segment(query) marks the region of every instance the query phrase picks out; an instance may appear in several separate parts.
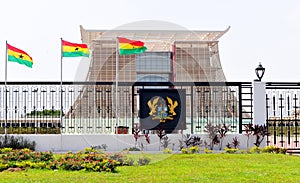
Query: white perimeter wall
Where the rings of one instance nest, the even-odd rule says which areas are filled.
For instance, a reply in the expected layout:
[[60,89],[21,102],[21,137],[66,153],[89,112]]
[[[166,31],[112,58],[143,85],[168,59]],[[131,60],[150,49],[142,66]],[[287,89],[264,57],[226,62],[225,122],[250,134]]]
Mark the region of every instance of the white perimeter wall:
[[[116,135],[115,134],[109,135],[71,135],[51,135],[13,135],[16,136],[21,136],[37,143],[36,148],[37,151],[43,151],[64,152],[71,151],[75,152],[89,147],[94,146],[105,144],[107,145],[107,151],[121,151],[127,148],[131,147],[135,147],[135,140],[133,135],[124,134]],[[144,151],[159,151],[159,139],[156,134],[150,134],[150,145],[145,141],[145,137],[140,137],[138,141],[138,147],[140,148],[141,142],[144,146]],[[228,142],[231,143],[233,138],[237,137],[240,142],[240,149],[247,149],[247,137],[243,134],[229,134],[224,138],[222,150]],[[179,139],[183,139],[183,136],[180,134],[168,134],[170,141],[168,148],[172,149],[174,151],[179,151]],[[254,139],[251,135],[249,142],[249,148],[253,147]],[[199,135],[203,141],[205,140],[208,142],[207,134],[202,134],[204,135]],[[266,136],[261,146],[263,148],[266,144]],[[217,144],[214,149],[218,150],[220,146]]]

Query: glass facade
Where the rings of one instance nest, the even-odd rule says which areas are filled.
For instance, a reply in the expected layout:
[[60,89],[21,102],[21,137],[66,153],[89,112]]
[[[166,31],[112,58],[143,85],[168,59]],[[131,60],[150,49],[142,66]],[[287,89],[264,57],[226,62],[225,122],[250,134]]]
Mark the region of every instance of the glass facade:
[[172,61],[171,58],[171,52],[146,52],[146,53],[139,55],[136,56],[136,65],[137,81],[140,82],[166,82],[171,81],[172,76],[173,76],[171,68]]

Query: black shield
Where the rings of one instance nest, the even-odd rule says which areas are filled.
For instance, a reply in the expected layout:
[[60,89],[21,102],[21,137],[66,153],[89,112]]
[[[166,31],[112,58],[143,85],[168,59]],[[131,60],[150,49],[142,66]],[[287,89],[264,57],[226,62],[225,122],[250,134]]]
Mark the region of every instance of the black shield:
[[186,93],[184,89],[140,89],[139,91],[140,109],[139,113],[140,121],[140,128],[148,130],[155,130],[162,129],[168,131],[179,130],[186,129]]

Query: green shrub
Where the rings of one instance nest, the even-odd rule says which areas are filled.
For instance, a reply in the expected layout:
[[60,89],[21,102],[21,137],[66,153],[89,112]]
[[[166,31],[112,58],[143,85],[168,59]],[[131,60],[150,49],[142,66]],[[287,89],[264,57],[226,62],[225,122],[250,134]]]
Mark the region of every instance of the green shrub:
[[94,153],[98,152],[98,150],[97,150],[92,147],[88,148],[85,148],[84,151],[85,154]]
[[225,152],[229,154],[233,154],[238,152],[240,150],[237,148],[226,148],[228,147],[224,148]]
[[0,171],[1,171],[5,170],[9,168],[9,164],[5,163],[6,164],[0,163]]
[[35,152],[28,149],[25,149],[9,151],[7,148],[8,151],[2,151],[2,158],[1,156],[2,161],[6,162],[13,161],[19,161],[17,162],[26,161],[38,162],[45,161],[51,161],[55,158],[54,157],[52,152]]
[[181,150],[182,154],[192,154],[200,152],[199,151],[199,147],[197,146],[192,146],[188,148],[182,148]]
[[19,168],[25,168],[30,167],[33,163],[29,161],[24,161],[20,162],[15,162],[15,166]]
[[45,169],[47,165],[46,162],[35,162],[37,163],[32,163],[30,164],[30,168],[39,169]]
[[189,147],[188,150],[191,154],[198,153],[199,151],[199,147],[197,146],[191,146],[193,147]]
[[280,148],[279,153],[282,154],[286,154],[287,150],[286,148]]
[[123,150],[127,151],[140,151],[140,149],[136,147],[130,147]]
[[274,146],[267,146],[263,148],[262,147],[262,152],[267,153],[278,153],[279,152],[279,148]]
[[188,149],[186,148],[182,148],[181,151],[182,154],[188,154]]
[[[58,159],[54,159],[53,152],[35,152],[28,149],[14,150],[7,148],[2,150],[0,166],[0,171],[4,170],[8,168],[19,168],[26,169],[24,168],[45,169],[60,169],[74,171],[81,170],[102,172],[103,171],[110,172],[114,172],[116,167],[120,165],[133,165],[134,159],[125,157],[122,153],[112,154],[108,154],[96,152],[90,149],[87,149],[83,152],[74,153],[70,152],[67,153],[58,157]],[[144,158],[139,161],[140,165],[148,164],[151,159]]]
[[249,149],[245,150],[240,150],[239,152],[242,154],[250,154],[251,153]]
[[[50,162],[48,167],[52,169],[59,169],[75,171],[76,170],[80,170],[93,171],[100,172],[105,171],[110,172],[115,171],[116,166],[121,165],[122,165],[123,161],[122,159],[122,162],[120,162],[114,159],[117,159],[121,161],[121,156],[123,156],[119,153],[118,155],[108,155],[103,153],[99,153],[92,151],[88,149],[83,153],[80,152],[76,153],[69,152],[57,159],[56,161]],[[92,153],[88,153],[87,155],[87,152],[94,152]]]
[[1,148],[0,150],[0,154],[4,153],[4,154],[8,152],[13,152],[13,149],[11,148]]
[[121,165],[126,166],[133,166],[134,164],[134,159],[133,158],[129,158],[125,156],[124,156],[123,160],[123,164]]
[[45,162],[34,162],[30,161],[26,160],[28,161],[20,161],[22,162],[16,161],[11,161],[7,163],[3,164],[0,163],[0,171],[7,170],[5,169],[12,168],[19,168],[24,169],[28,168],[37,169],[50,169],[50,165]]
[[98,150],[102,150],[106,151],[108,146],[106,145],[108,144],[100,144],[102,145],[91,146],[92,149]]
[[167,148],[166,147],[163,151],[164,154],[171,154],[173,151],[171,149]]
[[61,163],[57,160],[52,160],[54,161],[50,161],[46,166],[47,169],[53,169],[51,170],[59,169],[60,164],[58,163]]
[[36,143],[35,141],[31,141],[20,136],[15,137],[11,135],[0,136],[0,148],[7,148],[20,149],[27,148],[35,151]]
[[211,154],[213,151],[206,148],[204,148],[204,153],[207,154]]
[[124,162],[124,158],[123,153],[116,153],[111,155],[110,154],[109,158],[118,162],[119,162],[122,166]]
[[144,156],[138,159],[138,165],[146,165],[150,163],[150,158]]
[[250,152],[253,153],[261,153],[262,152],[262,148],[258,147],[259,146],[255,146],[251,148]]
[[286,154],[286,149],[284,148],[282,148],[274,146],[265,146],[267,147],[262,148],[262,152],[267,153],[273,153],[280,154],[278,153],[285,154]]

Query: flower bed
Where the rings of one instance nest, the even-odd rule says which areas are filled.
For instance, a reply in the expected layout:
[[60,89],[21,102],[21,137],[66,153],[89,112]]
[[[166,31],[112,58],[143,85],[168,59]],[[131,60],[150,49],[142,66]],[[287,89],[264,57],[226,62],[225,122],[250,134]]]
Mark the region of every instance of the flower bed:
[[120,153],[114,154],[109,154],[89,148],[84,151],[80,151],[76,153],[69,152],[55,159],[52,152],[36,152],[29,149],[14,150],[11,148],[4,148],[0,150],[0,155],[1,159],[0,166],[0,171],[2,171],[11,168],[20,168],[24,169],[28,168],[45,169],[53,169],[69,170],[74,171],[81,170],[99,172],[114,172],[117,166],[129,165],[133,164],[132,160],[128,159]]

